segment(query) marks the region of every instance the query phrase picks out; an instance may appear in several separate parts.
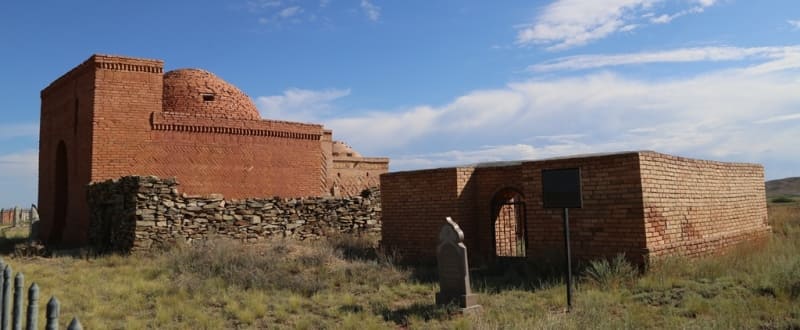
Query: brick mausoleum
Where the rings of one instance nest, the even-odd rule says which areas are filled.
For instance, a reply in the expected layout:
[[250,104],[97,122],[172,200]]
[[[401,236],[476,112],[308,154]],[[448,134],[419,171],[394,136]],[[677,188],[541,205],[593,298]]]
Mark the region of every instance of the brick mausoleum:
[[388,173],[381,176],[382,206],[382,244],[409,259],[430,259],[435,256],[437,236],[447,216],[452,217],[464,231],[470,258],[484,262],[506,257],[560,257],[564,254],[562,210],[542,208],[542,169],[580,168],[584,208],[569,210],[573,257],[583,260],[625,253],[631,261],[640,262],[666,255],[700,255],[711,254],[736,243],[768,237],[770,231],[767,216],[763,167],[755,164],[728,163],[684,158],[646,151],[525,161],[481,164],[471,166]]
[[289,197],[353,195],[368,187],[377,186],[379,175],[388,171],[388,158],[364,158],[343,143],[332,139],[332,132],[321,125],[261,119],[258,111],[251,99],[237,88],[207,71],[195,69],[181,69],[163,73],[163,61],[104,55],[94,55],[42,90],[39,167],[39,199],[42,240],[53,243],[77,244],[86,243],[89,214],[86,198],[86,186],[91,182],[133,175],[155,175],[161,177],[176,177],[181,183],[181,192],[198,195],[217,193],[229,198],[284,196]]

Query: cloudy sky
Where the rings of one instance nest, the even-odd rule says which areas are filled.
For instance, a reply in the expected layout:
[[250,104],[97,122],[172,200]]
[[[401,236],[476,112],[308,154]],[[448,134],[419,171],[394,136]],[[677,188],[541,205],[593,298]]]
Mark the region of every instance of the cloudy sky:
[[185,67],[206,68],[242,89],[255,100],[265,118],[321,123],[334,130],[335,139],[345,140],[364,155],[392,157],[392,171],[501,160],[528,159],[583,153],[645,149],[691,157],[764,164],[768,180],[800,175],[800,3],[796,1],[695,0],[423,1],[349,0],[115,1],[4,1],[0,6],[0,113],[0,207],[29,204],[36,201],[39,90],[95,52],[163,59],[167,70]]

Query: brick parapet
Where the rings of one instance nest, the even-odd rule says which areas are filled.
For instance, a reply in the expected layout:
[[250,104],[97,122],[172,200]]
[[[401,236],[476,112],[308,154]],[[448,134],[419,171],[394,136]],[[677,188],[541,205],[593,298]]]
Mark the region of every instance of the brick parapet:
[[270,137],[320,141],[322,126],[316,125],[264,120],[246,120],[231,118],[221,115],[186,113],[164,112],[153,112],[152,117],[152,129],[162,131],[174,131],[185,132],[242,135]]
[[83,62],[52,82],[40,92],[43,98],[51,92],[51,91],[71,82],[78,76],[97,69],[104,70],[142,72],[163,73],[163,61],[159,60],[117,56],[111,55],[95,54]]

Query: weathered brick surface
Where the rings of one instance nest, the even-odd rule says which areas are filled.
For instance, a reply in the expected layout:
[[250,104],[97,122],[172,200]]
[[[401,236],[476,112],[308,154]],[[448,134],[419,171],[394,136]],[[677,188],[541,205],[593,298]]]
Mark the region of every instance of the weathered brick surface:
[[300,240],[312,240],[339,233],[366,235],[378,235],[381,229],[380,216],[381,212],[380,191],[372,188],[366,196],[342,197],[282,198],[278,197],[237,199],[225,199],[223,195],[191,196],[179,193],[175,179],[131,176],[92,184],[88,188],[88,198],[91,211],[90,232],[90,244],[99,252],[136,252],[151,251],[183,243],[189,244],[215,237],[226,237],[245,242],[255,242],[272,237],[285,237]]
[[680,254],[693,256],[711,254],[745,239],[757,239],[766,237],[770,231],[767,216],[763,167],[759,165],[727,163],[690,159],[649,152],[641,152],[642,179],[648,248],[651,256],[655,257],[663,255]]
[[[234,86],[203,70],[180,70],[164,75],[162,61],[113,56],[95,55],[42,90],[39,198],[42,240],[70,243],[86,243],[89,214],[86,199],[86,185],[93,182],[133,175],[153,175],[179,178],[184,192],[192,194],[222,194],[230,198],[265,196],[325,196],[330,194],[332,166],[346,164],[337,162],[331,154],[332,139],[323,139],[324,130],[321,125],[269,120],[261,120],[251,100]],[[343,168],[345,176],[359,179],[348,181],[344,195],[355,194],[377,182],[360,178],[370,175],[376,176],[388,170],[388,159],[366,158],[365,164]],[[60,143],[66,146],[66,182],[59,182],[56,173],[57,150]],[[56,204],[60,195],[67,201],[66,214],[60,217]],[[58,230],[56,219],[64,219],[64,230]],[[378,160],[374,168],[369,166],[371,160]]]
[[522,194],[525,205],[525,226],[527,230],[527,257],[560,257],[563,253],[563,234],[562,209],[543,209],[541,195],[541,173],[542,169],[581,168],[584,208],[570,210],[570,226],[573,255],[579,260],[624,253],[632,261],[643,262],[652,256],[679,253],[694,255],[710,253],[741,241],[760,238],[768,232],[762,171],[759,165],[725,163],[691,160],[650,152],[630,152],[625,153],[482,165],[470,167],[390,173],[380,176],[384,205],[382,238],[385,245],[412,259],[429,259],[433,257],[436,231],[443,223],[446,216],[451,216],[465,231],[466,243],[474,259],[485,260],[494,258],[495,251],[494,224],[492,202],[500,191],[512,189]]

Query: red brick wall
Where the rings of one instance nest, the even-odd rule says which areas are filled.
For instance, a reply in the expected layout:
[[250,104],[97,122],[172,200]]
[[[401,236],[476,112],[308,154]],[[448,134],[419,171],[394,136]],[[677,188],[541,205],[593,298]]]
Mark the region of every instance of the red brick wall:
[[625,252],[631,259],[641,259],[645,249],[645,240],[640,181],[638,173],[638,157],[635,152],[615,155],[516,163],[470,168],[455,168],[391,173],[381,176],[383,203],[383,243],[388,247],[398,249],[401,254],[415,258],[430,259],[435,257],[435,248],[438,232],[445,216],[451,216],[465,232],[465,239],[470,258],[482,261],[493,258],[494,249],[493,224],[491,205],[496,193],[507,188],[512,188],[522,193],[526,204],[527,256],[539,257],[554,255],[559,258],[563,252],[563,234],[561,210],[543,209],[541,199],[541,169],[581,167],[584,198],[584,209],[571,209],[572,250],[577,260]]
[[90,165],[93,127],[92,105],[94,101],[95,62],[94,56],[52,83],[41,92],[38,200],[40,220],[40,238],[47,242],[51,237],[53,221],[55,216],[56,182],[56,155],[59,142],[63,140],[67,153],[66,159],[68,182],[66,189],[67,201],[63,242],[68,244],[85,240],[88,215],[88,210],[85,201],[86,192],[85,187],[90,181]]
[[315,125],[262,120],[238,120],[179,113],[155,113],[153,119],[157,131],[151,133],[152,141],[145,154],[140,155],[143,163],[136,174],[178,178],[182,183],[182,190],[190,194],[201,194],[220,193],[231,198],[239,198],[257,196],[317,196],[323,194],[320,181],[322,157],[320,142],[321,126]]
[[97,181],[129,175],[155,175],[165,177],[176,177],[183,183],[182,190],[189,194],[201,194],[220,193],[231,198],[278,195],[285,196],[308,196],[321,194],[319,182],[321,157],[320,142],[321,126],[275,121],[230,119],[216,114],[204,114],[161,112],[163,84],[160,72],[130,72],[102,71],[98,73],[96,113],[107,120],[97,121],[92,180]]
[[724,248],[746,240],[764,238],[771,231],[768,224],[763,169],[761,165],[729,163],[690,159],[643,151],[641,156],[642,180],[645,206],[647,239],[650,255],[654,257],[671,254],[680,254],[693,256],[711,254]]
[[542,205],[541,170],[546,169],[581,168],[584,208],[570,210],[570,226],[573,256],[577,259],[590,259],[600,256],[624,253],[633,260],[641,260],[645,247],[640,179],[638,173],[638,158],[636,153],[623,153],[604,156],[581,157],[529,162],[523,162],[518,165],[476,168],[476,183],[479,189],[475,204],[479,206],[477,220],[481,227],[476,231],[483,234],[480,241],[480,249],[489,252],[484,254],[490,257],[494,242],[491,232],[491,202],[495,194],[504,188],[513,188],[523,193],[526,209],[527,255],[533,257],[547,257],[560,258],[563,253],[563,222],[561,209],[544,209]]
[[358,196],[366,187],[378,187],[380,184],[380,175],[388,172],[388,159],[384,158],[373,158],[351,157],[349,158],[334,158],[332,163],[333,167],[329,170],[330,180],[335,187],[338,196]]
[[[402,258],[412,260],[419,260],[423,259],[432,260],[435,256],[435,250],[440,229],[446,223],[444,218],[451,216],[460,224],[464,223],[455,216],[460,210],[458,183],[458,169],[454,168],[440,169],[389,173],[381,175],[382,223],[382,245],[390,250],[395,250],[400,253]],[[465,238],[471,237],[465,232]]]
[[746,240],[762,238],[768,234],[763,168],[758,165],[725,163],[687,159],[650,152],[629,152],[624,153],[523,162],[482,165],[474,168],[455,168],[391,173],[381,176],[383,203],[384,244],[412,258],[434,258],[438,231],[444,217],[451,216],[464,230],[470,257],[481,261],[493,258],[495,240],[493,236],[492,201],[498,192],[510,188],[521,192],[525,201],[527,236],[527,255],[534,258],[547,257],[560,258],[563,253],[563,226],[561,209],[543,209],[541,194],[541,173],[542,169],[581,168],[584,208],[570,210],[570,226],[573,255],[578,261],[623,253],[632,261],[644,262],[651,256],[674,254],[699,255],[712,253]]
[[13,224],[14,213],[14,209],[4,209],[0,210],[0,224],[4,225],[8,225]]

